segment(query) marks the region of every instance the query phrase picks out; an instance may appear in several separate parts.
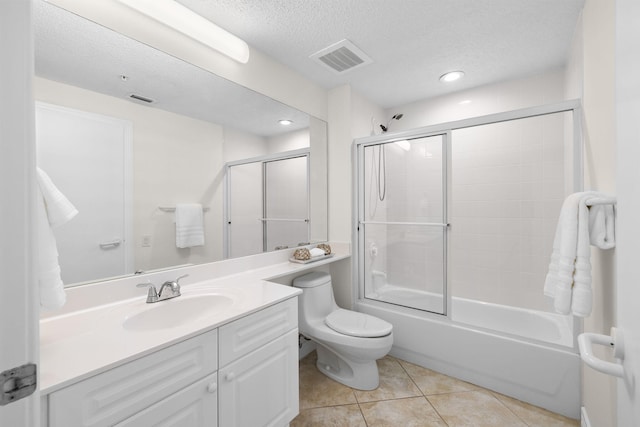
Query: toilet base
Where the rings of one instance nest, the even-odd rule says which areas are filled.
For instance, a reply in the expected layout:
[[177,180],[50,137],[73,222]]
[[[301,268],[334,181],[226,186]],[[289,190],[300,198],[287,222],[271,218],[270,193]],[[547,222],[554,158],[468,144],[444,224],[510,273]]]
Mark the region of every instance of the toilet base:
[[316,343],[318,359],[316,365],[320,372],[332,379],[340,383],[355,389],[364,390],[373,390],[377,388],[379,384],[379,379],[378,368],[375,360],[365,361],[359,361],[347,360],[343,357],[319,343]]

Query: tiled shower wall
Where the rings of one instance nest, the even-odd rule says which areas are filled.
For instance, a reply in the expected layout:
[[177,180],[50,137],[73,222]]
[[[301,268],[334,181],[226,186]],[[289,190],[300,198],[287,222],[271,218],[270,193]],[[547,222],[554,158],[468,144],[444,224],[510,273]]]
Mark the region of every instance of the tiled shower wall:
[[452,169],[450,255],[450,283],[453,296],[519,307],[545,310],[549,308],[542,291],[551,252],[557,220],[564,196],[564,129],[567,112],[477,127],[454,131],[452,135]]

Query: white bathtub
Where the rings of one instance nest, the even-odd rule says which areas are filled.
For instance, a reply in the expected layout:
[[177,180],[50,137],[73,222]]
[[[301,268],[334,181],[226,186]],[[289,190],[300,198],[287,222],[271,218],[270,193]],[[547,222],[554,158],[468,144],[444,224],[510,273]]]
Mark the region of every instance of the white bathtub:
[[[580,359],[574,347],[573,326],[570,317],[454,298],[451,310],[453,319],[367,299],[356,302],[356,310],[376,316],[392,323],[394,327],[394,344],[391,354],[400,358],[499,392],[572,418],[579,418],[580,402]],[[415,302],[421,297],[423,303],[442,307],[441,298],[421,292],[389,285],[379,288],[376,297],[383,300],[392,300],[397,304],[403,300]]]

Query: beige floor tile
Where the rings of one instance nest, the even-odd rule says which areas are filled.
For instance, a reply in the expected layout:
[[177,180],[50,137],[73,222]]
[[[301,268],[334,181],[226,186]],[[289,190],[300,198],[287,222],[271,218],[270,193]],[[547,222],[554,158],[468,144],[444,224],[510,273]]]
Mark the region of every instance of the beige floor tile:
[[425,398],[421,397],[417,397],[366,403],[361,403],[360,406],[368,427],[446,427],[445,423]]
[[290,427],[368,427],[357,404],[352,405],[338,406],[308,409],[303,411],[290,423]]
[[546,410],[498,393],[492,393],[508,408],[526,423],[529,427],[580,427],[580,420],[571,419],[558,414],[553,413]]
[[354,390],[357,401],[361,403],[382,400],[421,396],[421,392],[416,386],[401,366],[397,359],[388,356],[377,361],[379,371],[380,381],[379,387],[375,390],[370,391]]
[[411,363],[403,361],[399,361],[401,365],[419,388],[423,394],[428,395],[465,391],[479,390],[480,388],[472,384],[447,376]]
[[517,417],[494,396],[489,391],[468,391],[455,393],[432,395],[427,398],[441,417],[442,417],[449,427],[526,427],[526,424]]
[[353,390],[329,378],[318,370],[315,365],[317,359],[314,352],[300,361],[299,377],[300,391],[300,410],[328,406],[353,404],[357,403]]

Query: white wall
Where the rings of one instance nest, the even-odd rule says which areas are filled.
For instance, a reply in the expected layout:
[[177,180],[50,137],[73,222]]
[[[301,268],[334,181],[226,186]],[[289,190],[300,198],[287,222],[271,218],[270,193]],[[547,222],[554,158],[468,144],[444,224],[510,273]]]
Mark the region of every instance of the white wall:
[[310,130],[307,128],[270,137],[266,138],[268,150],[268,153],[276,153],[310,147]]
[[[223,137],[221,126],[175,114],[41,78],[35,78],[35,96],[37,100],[89,112],[130,120],[133,124],[133,169],[134,191],[133,221],[135,269],[144,271],[164,267],[189,263],[199,263],[222,259],[222,187]],[[201,203],[210,210],[205,215],[205,246],[183,249],[175,247],[175,232],[174,215],[157,210],[159,206],[175,206],[176,203]],[[142,247],[143,236],[150,236],[151,247]]]
[[390,117],[397,113],[404,113],[403,119],[392,123],[390,131],[395,131],[414,128],[451,121],[534,106],[557,102],[564,100],[564,69],[557,69],[549,72],[522,78],[479,87],[413,103],[388,109],[386,116]]

